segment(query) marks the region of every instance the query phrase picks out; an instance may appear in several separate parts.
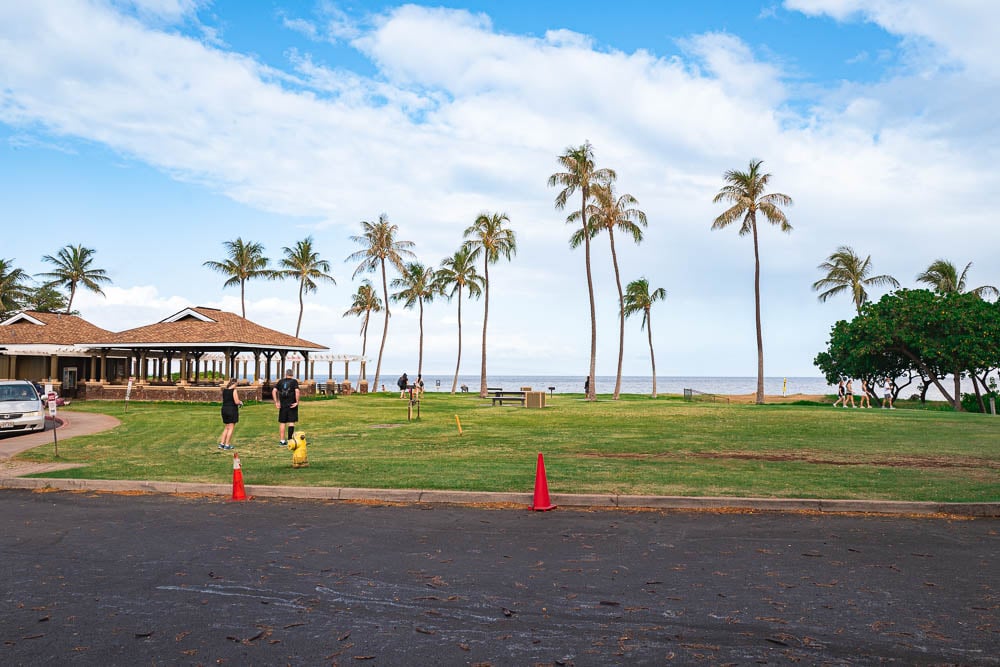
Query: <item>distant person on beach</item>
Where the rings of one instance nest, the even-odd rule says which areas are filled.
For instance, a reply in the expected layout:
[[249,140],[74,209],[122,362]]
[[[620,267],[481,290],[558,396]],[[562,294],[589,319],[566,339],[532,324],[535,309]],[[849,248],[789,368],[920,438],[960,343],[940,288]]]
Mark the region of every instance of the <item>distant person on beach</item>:
[[417,379],[415,385],[416,391],[418,399],[424,392],[424,382],[422,379],[422,375],[418,373]]
[[846,408],[848,400],[850,403],[850,407],[857,408],[854,402],[854,397],[852,385],[852,380],[848,379],[846,383],[845,390],[845,401],[844,405]]
[[293,376],[293,370],[287,370],[284,378],[278,381],[272,390],[272,396],[275,406],[278,410],[279,434],[279,446],[286,447],[288,443],[286,437],[286,428],[288,439],[294,435],[295,425],[298,420],[298,408],[300,396],[299,384]]
[[865,379],[861,379],[861,386],[862,390],[859,404],[859,408],[871,408],[869,394],[869,388]]
[[895,409],[893,406],[893,382],[891,379],[887,379],[885,385],[882,406],[883,409]]
[[234,378],[229,380],[222,390],[222,400],[221,415],[224,426],[224,428],[219,440],[218,448],[224,450],[232,450],[231,440],[235,425],[239,420],[239,409],[243,404],[236,389],[237,384],[237,380]]
[[404,372],[397,381],[397,385],[400,390],[400,398],[405,398],[406,389],[408,384],[408,378],[406,373]]
[[840,379],[838,386],[838,397],[832,406],[837,408],[838,404],[842,405],[846,408],[845,397],[845,384],[843,379]]
[[584,391],[585,395],[589,396],[590,383],[590,379],[588,375],[585,380],[584,387]]

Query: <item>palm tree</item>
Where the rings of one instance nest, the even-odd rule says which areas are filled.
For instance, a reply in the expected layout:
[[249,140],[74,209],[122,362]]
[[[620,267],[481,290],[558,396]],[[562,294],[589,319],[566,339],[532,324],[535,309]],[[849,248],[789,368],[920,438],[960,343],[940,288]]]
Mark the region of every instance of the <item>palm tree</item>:
[[487,338],[487,324],[489,305],[489,289],[490,285],[488,269],[489,265],[497,263],[502,256],[509,261],[516,252],[516,237],[513,231],[503,226],[510,221],[506,213],[481,213],[472,225],[464,231],[463,238],[467,239],[465,245],[470,249],[470,258],[474,261],[482,254],[484,258],[483,284],[485,293],[482,344],[480,397],[487,397],[486,346]]
[[869,300],[865,287],[888,285],[897,289],[901,284],[893,277],[886,274],[868,277],[871,267],[870,255],[862,261],[849,246],[841,246],[816,268],[826,272],[825,276],[811,285],[814,291],[824,290],[817,298],[822,302],[845,291],[850,291],[859,316],[862,306]]
[[9,312],[14,311],[22,307],[22,301],[27,295],[28,290],[24,283],[30,276],[22,269],[13,267],[13,260],[0,259],[0,316],[6,316]]
[[387,262],[399,271],[403,270],[403,257],[415,256],[410,249],[414,244],[409,241],[400,241],[395,238],[399,228],[390,222],[385,214],[381,214],[377,222],[361,221],[363,234],[351,237],[352,241],[363,246],[362,249],[350,255],[346,261],[361,261],[354,272],[353,277],[363,272],[370,272],[378,269],[381,273],[385,310],[384,326],[374,381],[374,387],[378,388],[382,361],[390,317],[388,286],[386,267]]
[[458,297],[458,354],[451,392],[452,396],[456,391],[461,361],[462,345],[462,324],[461,317],[462,295],[463,290],[468,292],[469,296],[478,298],[482,291],[483,278],[478,275],[469,247],[465,244],[452,256],[443,260],[441,266],[436,272],[435,281],[441,293],[447,296],[449,300],[457,293]]
[[353,298],[351,308],[344,313],[345,317],[350,315],[362,317],[361,335],[363,336],[363,342],[360,380],[366,379],[365,370],[365,363],[364,359],[366,352],[368,324],[371,312],[380,312],[382,308],[382,303],[370,281],[365,279],[359,287]]
[[203,265],[228,277],[223,287],[239,286],[241,294],[241,317],[246,318],[245,303],[245,285],[248,280],[258,278],[272,278],[275,274],[267,268],[269,261],[264,255],[264,246],[258,243],[246,242],[240,236],[234,241],[227,241],[223,243],[229,256],[222,262],[212,261],[205,261]]
[[[552,174],[548,180],[549,187],[563,186],[556,198],[555,205],[558,210],[564,209],[570,198],[578,190],[581,194],[581,205],[579,218],[583,235],[587,281],[590,304],[591,332],[591,343],[588,382],[588,400],[595,400],[595,380],[597,336],[596,331],[596,311],[590,257],[590,231],[587,218],[587,206],[591,199],[593,187],[597,185],[607,185],[616,179],[615,171],[605,168],[595,168],[592,145],[588,141],[578,147],[569,147],[557,160],[565,171]],[[574,222],[568,218],[566,222]]]
[[651,327],[651,308],[654,303],[665,299],[668,293],[662,288],[657,288],[650,292],[648,280],[644,277],[628,283],[623,302],[623,314],[625,318],[641,311],[643,315],[641,327],[647,329],[650,351],[652,374],[652,398],[657,398],[655,360],[653,349]]
[[412,262],[404,266],[400,277],[392,281],[391,286],[400,290],[390,296],[395,302],[404,302],[404,308],[411,308],[416,304],[419,309],[419,339],[418,362],[418,376],[422,374],[422,366],[424,331],[423,325],[424,303],[430,303],[440,292],[439,286],[435,282],[435,271],[417,262]]
[[41,277],[49,279],[47,284],[51,286],[59,286],[68,288],[70,293],[65,313],[70,313],[78,284],[93,292],[105,296],[100,287],[100,283],[110,283],[111,280],[103,269],[90,268],[94,258],[95,251],[80,245],[73,246],[68,245],[58,251],[56,257],[46,255],[41,259],[56,266],[54,271],[38,274]]
[[758,366],[756,404],[764,403],[763,379],[764,375],[762,333],[760,309],[760,270],[757,216],[758,211],[771,223],[779,226],[781,231],[788,232],[792,230],[784,213],[778,206],[792,206],[792,199],[787,195],[779,193],[765,193],[772,174],[760,172],[761,160],[750,160],[748,171],[727,170],[724,175],[725,184],[714,198],[713,203],[725,201],[733,205],[715,219],[711,229],[723,229],[736,220],[742,220],[739,232],[741,236],[750,233],[753,239],[755,264],[754,285]]
[[972,265],[972,261],[968,263],[959,276],[955,265],[945,259],[937,259],[927,269],[916,277],[917,281],[930,285],[935,292],[941,294],[969,292],[981,298],[988,296],[996,297],[1000,295],[997,287],[990,285],[984,285],[971,289],[966,290],[966,282],[967,274]]
[[335,279],[327,273],[330,269],[329,262],[320,258],[318,253],[313,248],[313,238],[310,236],[305,239],[297,242],[294,248],[283,247],[284,256],[279,262],[280,269],[273,273],[276,278],[297,278],[299,282],[299,303],[300,309],[296,327],[295,336],[299,337],[300,330],[304,309],[304,295],[318,289],[317,281],[326,281],[336,284]]
[[[624,309],[624,298],[615,244],[614,233],[616,229],[631,236],[636,243],[641,243],[643,236],[642,228],[647,226],[646,214],[637,207],[638,201],[630,194],[624,194],[616,198],[612,183],[594,187],[594,203],[589,205],[591,235],[595,236],[602,231],[607,231],[609,240],[619,299],[619,308],[620,330],[617,372],[613,399],[617,400],[620,395],[624,345],[625,320]],[[584,241],[582,228],[571,237],[571,247],[576,248]],[[570,217],[579,217],[576,212]]]

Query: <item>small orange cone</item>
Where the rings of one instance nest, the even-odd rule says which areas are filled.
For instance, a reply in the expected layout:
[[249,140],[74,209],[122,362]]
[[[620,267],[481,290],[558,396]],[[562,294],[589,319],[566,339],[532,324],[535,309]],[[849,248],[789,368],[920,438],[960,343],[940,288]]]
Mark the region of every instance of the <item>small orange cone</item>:
[[553,509],[557,506],[551,504],[548,489],[543,457],[539,452],[537,461],[533,503],[532,510],[539,511],[544,511]]
[[248,499],[244,486],[241,464],[238,453],[234,452],[233,469],[233,491],[231,501],[242,501]]

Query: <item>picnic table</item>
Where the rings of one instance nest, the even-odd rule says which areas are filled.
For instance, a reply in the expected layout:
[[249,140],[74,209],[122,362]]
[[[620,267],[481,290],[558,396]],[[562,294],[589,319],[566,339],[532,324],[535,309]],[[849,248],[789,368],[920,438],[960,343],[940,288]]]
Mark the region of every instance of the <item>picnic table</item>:
[[504,403],[519,403],[523,408],[525,405],[527,392],[523,391],[504,391],[501,389],[495,389],[487,393],[491,400],[493,407],[500,403],[501,407]]

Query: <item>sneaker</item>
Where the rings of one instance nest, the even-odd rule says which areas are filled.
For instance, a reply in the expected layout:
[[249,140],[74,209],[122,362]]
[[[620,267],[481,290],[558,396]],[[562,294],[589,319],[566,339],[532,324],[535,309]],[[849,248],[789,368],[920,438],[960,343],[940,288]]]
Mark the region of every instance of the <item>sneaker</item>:
[[219,443],[218,446],[219,449],[225,449],[226,447],[226,445],[222,443]]
[[225,444],[220,444],[218,449],[230,451],[228,450],[232,450],[235,448],[231,445]]
[[287,447],[287,440],[280,440],[278,444],[281,447]]

